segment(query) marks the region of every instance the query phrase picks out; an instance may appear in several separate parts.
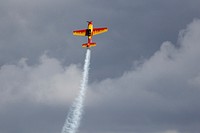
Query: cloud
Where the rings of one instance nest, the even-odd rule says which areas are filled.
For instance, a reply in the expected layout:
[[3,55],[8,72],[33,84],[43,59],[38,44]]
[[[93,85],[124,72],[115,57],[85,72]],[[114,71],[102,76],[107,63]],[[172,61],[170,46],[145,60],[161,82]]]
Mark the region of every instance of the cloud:
[[[177,44],[172,44],[171,42],[167,41],[163,43],[158,51],[154,53],[154,55],[136,66],[134,70],[127,71],[120,78],[108,79],[99,82],[91,84],[90,89],[94,91],[89,96],[88,101],[95,101],[96,103],[91,109],[103,114],[105,119],[99,119],[98,123],[102,126],[98,128],[112,127],[112,125],[120,125],[120,128],[124,126],[131,131],[137,130],[138,133],[149,132],[166,132],[195,133],[200,130],[197,126],[200,122],[198,119],[200,116],[199,112],[200,108],[199,104],[200,92],[200,82],[199,78],[200,72],[200,64],[199,60],[200,56],[200,19],[195,19],[192,23],[188,25],[186,29],[180,32]],[[94,108],[101,108],[100,112]],[[176,129],[171,131],[170,129]]]
[[[86,109],[81,129],[80,130],[84,132],[126,132],[147,133],[145,132],[172,133],[195,133],[200,131],[198,126],[200,117],[199,112],[200,108],[199,104],[200,90],[200,62],[198,61],[200,57],[200,19],[195,19],[192,23],[188,25],[186,29],[181,31],[177,40],[177,45],[167,41],[162,44],[159,50],[152,55],[149,59],[138,61],[134,64],[133,70],[127,71],[120,77],[116,78],[109,78],[101,81],[97,81],[90,84],[86,100]],[[28,66],[27,59],[23,58],[15,64],[5,64],[1,66],[0,73],[0,104],[2,108],[0,115],[3,116],[4,110],[10,111],[8,114],[20,114],[18,113],[13,113],[12,105],[24,104],[28,104],[24,107],[29,107],[29,102],[41,110],[46,111],[32,116],[28,113],[29,118],[38,115],[45,116],[47,110],[57,105],[61,108],[64,108],[65,104],[72,103],[78,91],[81,77],[81,70],[78,65],[72,64],[65,67],[58,59],[47,56],[47,54],[43,54],[40,58],[38,64]],[[49,115],[42,118],[45,119],[54,115],[63,111],[50,111]],[[23,117],[21,123],[28,119]],[[49,105],[49,107],[43,107],[39,105]],[[56,124],[54,131],[60,126]],[[3,118],[8,122],[10,118]],[[37,122],[39,117],[32,122]],[[31,112],[33,113],[35,109],[32,108]],[[64,117],[59,115],[60,119]],[[27,132],[24,128],[23,130]]]
[[45,54],[40,57],[39,64],[33,66],[29,66],[26,59],[22,59],[15,65],[11,64],[9,65],[5,65],[1,66],[0,73],[0,81],[1,87],[0,92],[0,104],[3,104],[11,102],[22,102],[23,100],[27,100],[31,102],[37,103],[50,104],[61,103],[65,104],[71,102],[77,94],[81,77],[81,69],[76,65],[72,64],[66,67],[62,66],[61,62],[54,58],[50,58]]
[[[186,29],[181,31],[177,40],[177,32],[181,29],[195,17],[199,17],[199,1],[191,1],[173,0],[165,2],[151,1],[131,1],[127,2],[115,1],[101,1],[99,2],[88,0],[88,2],[78,0],[46,1],[2,0],[0,6],[0,15],[1,19],[0,26],[0,66],[0,100],[1,132],[15,132],[19,133],[36,132],[52,132],[60,131],[66,114],[66,104],[71,103],[76,95],[78,90],[81,77],[81,70],[78,63],[82,61],[84,52],[79,45],[82,40],[72,38],[71,31],[77,28],[85,27],[84,21],[91,19],[95,21],[95,26],[108,26],[110,30],[106,35],[97,37],[98,47],[92,50],[92,64],[90,76],[90,88],[87,94],[86,109],[81,129],[81,132],[114,132],[147,133],[152,132],[161,133],[165,132],[190,133],[197,133],[200,131],[199,127],[200,111],[199,102],[200,78],[199,55],[199,42],[200,22],[196,18]],[[40,56],[45,50],[49,50],[50,56],[45,55]],[[147,60],[137,60],[141,56]],[[60,60],[65,59],[65,64]],[[126,24],[129,28],[123,28]],[[171,40],[165,42],[161,44],[164,40]],[[134,63],[133,69],[129,70]],[[90,11],[95,9],[95,13]],[[28,60],[23,58],[27,56]],[[39,63],[36,61],[39,57]]]

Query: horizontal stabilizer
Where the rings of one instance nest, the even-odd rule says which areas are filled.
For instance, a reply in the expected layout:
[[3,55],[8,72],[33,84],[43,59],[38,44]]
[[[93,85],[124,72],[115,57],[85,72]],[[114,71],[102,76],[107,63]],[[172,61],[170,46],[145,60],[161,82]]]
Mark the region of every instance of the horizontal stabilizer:
[[88,43],[82,44],[82,47],[86,48],[85,47],[91,48],[89,47],[95,47],[96,45],[96,43],[92,42],[94,43]]

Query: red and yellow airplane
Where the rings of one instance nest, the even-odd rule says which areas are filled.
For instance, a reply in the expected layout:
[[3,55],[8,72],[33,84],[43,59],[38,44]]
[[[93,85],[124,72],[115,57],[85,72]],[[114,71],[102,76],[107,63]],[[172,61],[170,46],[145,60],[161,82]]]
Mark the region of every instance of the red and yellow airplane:
[[82,47],[86,48],[84,47],[87,47],[88,48],[96,46],[96,43],[94,42],[92,42],[92,36],[103,33],[108,31],[108,28],[107,27],[99,28],[93,28],[93,24],[92,21],[87,21],[88,23],[88,27],[87,29],[77,30],[73,31],[73,35],[78,36],[88,36],[88,42],[84,44],[82,44]]

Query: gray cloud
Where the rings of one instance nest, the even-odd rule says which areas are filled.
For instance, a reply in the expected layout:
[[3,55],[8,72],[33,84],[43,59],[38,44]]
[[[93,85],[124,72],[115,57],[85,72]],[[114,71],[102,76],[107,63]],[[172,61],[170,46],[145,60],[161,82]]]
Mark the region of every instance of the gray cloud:
[[[145,1],[129,1],[125,2],[121,1],[100,1],[100,2],[88,0],[84,1],[77,0],[71,1],[73,0],[48,1],[44,0],[40,1],[26,1],[20,0],[16,1],[10,0],[7,1],[3,0],[0,6],[1,6],[0,39],[0,64],[2,65],[9,62],[14,62],[24,57],[29,58],[29,63],[34,64],[43,52],[49,50],[49,55],[64,61],[68,66],[71,62],[76,64],[82,61],[84,52],[80,46],[80,44],[85,42],[86,39],[74,37],[71,34],[72,30],[86,27],[85,20],[94,20],[94,26],[109,26],[109,32],[94,38],[98,45],[98,48],[93,49],[94,54],[92,60],[95,70],[91,69],[91,76],[93,80],[100,80],[107,77],[114,77],[121,76],[125,70],[129,70],[132,66],[132,61],[141,58],[147,58],[157,51],[163,41],[168,40],[175,42],[178,31],[191,21],[194,17],[199,17],[200,8],[196,5],[200,4],[198,1],[176,0],[177,1],[171,0],[166,2],[162,2],[157,0]],[[115,69],[112,68],[114,64]]]
[[199,18],[200,6],[200,1],[192,0],[170,0],[166,1],[152,0],[148,1],[142,0],[127,0],[126,2],[119,0],[105,0],[99,1],[87,0],[83,1],[79,0],[64,0],[56,1],[52,0],[28,1],[20,0],[16,1],[12,0],[1,0],[0,5],[0,63],[1,67],[0,72],[0,119],[0,132],[5,133],[15,132],[18,133],[37,132],[42,133],[60,132],[66,114],[70,104],[76,95],[80,81],[81,64],[83,63],[85,51],[79,45],[87,40],[85,39],[71,36],[72,30],[86,27],[85,20],[93,20],[95,26],[108,26],[110,31],[93,39],[97,42],[98,47],[92,49],[92,56],[90,74],[90,85],[85,113],[81,127],[80,132],[94,132],[101,133],[106,132],[147,133],[151,132],[158,133],[199,133],[199,88],[200,83],[199,64],[199,19],[195,20],[185,29],[186,25],[190,23],[194,18]]
[[[94,94],[92,94],[90,101],[97,100],[96,105],[92,106],[90,111],[95,111],[99,114],[103,115],[103,118],[97,118],[96,124],[99,126],[99,130],[105,127],[116,132],[124,128],[123,132],[135,132],[139,133],[152,132],[173,131],[183,133],[196,133],[200,131],[199,126],[200,121],[199,120],[200,115],[199,112],[200,108],[199,104],[200,90],[199,82],[200,64],[198,60],[200,57],[199,51],[200,47],[199,43],[200,31],[200,20],[194,20],[185,30],[181,31],[178,40],[179,44],[178,48],[170,42],[163,42],[159,51],[155,52],[153,56],[138,66],[134,70],[125,72],[122,77],[114,79],[107,79],[99,83],[95,83],[90,87],[94,90]],[[90,114],[88,114],[89,119],[92,121],[95,114],[90,117]],[[94,131],[97,127],[94,130],[91,126]]]
[[50,58],[46,55],[42,55],[40,59],[40,63],[36,65],[32,66],[27,65],[26,59],[21,59],[18,64],[14,65],[4,65],[1,67],[0,74],[1,93],[0,100],[2,105],[9,103],[15,103],[22,102],[22,100],[27,100],[31,102],[50,104],[55,103],[67,103],[72,101],[78,91],[81,74],[78,66],[73,64],[67,67],[63,67],[58,60],[54,58]]
[[[132,70],[125,72],[120,78],[106,79],[100,82],[95,82],[90,85],[86,102],[85,112],[80,131],[83,132],[97,132],[101,133],[105,132],[150,133],[148,132],[165,133],[195,133],[199,132],[199,104],[200,78],[199,71],[200,73],[199,52],[200,20],[196,19],[184,30],[180,31],[177,47],[170,42],[164,42],[159,49],[154,55],[138,64]],[[63,67],[61,62],[54,58],[50,58],[46,55],[42,55],[38,64],[33,66],[27,65],[26,60],[22,59],[15,65],[2,65],[0,72],[1,94],[1,106],[2,110],[0,111],[1,119],[0,123],[2,123],[1,131],[6,133],[14,131],[19,132],[60,132],[66,113],[66,110],[76,95],[80,79],[80,69],[75,65],[71,65],[67,67]],[[68,104],[65,110],[65,103]]]

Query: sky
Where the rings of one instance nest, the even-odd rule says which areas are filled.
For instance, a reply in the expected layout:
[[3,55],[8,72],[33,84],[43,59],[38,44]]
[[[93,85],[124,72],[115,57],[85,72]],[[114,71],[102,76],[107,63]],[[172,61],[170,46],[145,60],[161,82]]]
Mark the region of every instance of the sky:
[[156,0],[79,0],[0,0],[0,37],[0,133],[60,133],[69,109],[78,93],[79,89],[86,49],[82,49],[81,45],[87,41],[87,38],[73,36],[72,31],[76,29],[80,29],[88,27],[86,21],[92,20],[95,27],[109,27],[108,33],[92,37],[97,44],[97,46],[91,49],[91,63],[89,75],[89,84],[84,109],[83,117],[78,133],[142,133],[200,133],[200,107],[199,103],[200,99],[200,35],[200,1],[196,0],[170,0],[166,1]]

